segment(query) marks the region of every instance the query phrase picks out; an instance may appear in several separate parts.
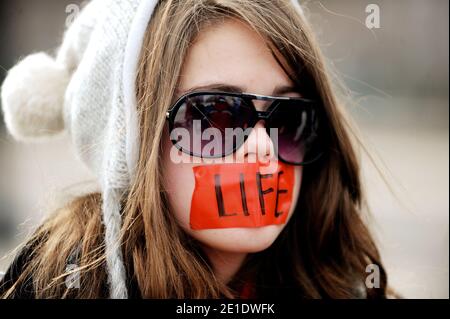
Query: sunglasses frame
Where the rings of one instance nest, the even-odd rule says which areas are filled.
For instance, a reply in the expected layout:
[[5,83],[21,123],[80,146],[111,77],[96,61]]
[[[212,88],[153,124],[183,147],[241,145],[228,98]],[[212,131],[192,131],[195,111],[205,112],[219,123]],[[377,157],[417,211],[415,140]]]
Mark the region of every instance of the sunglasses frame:
[[[256,124],[261,120],[269,121],[272,114],[277,108],[282,101],[294,101],[299,102],[299,107],[309,108],[313,108],[317,106],[317,102],[313,100],[299,97],[281,97],[247,93],[216,91],[193,91],[185,94],[178,98],[176,102],[166,111],[166,119],[169,123],[169,132],[173,131],[175,117],[179,109],[183,104],[185,99],[192,97],[203,95],[213,95],[235,97],[241,98],[247,106],[251,108],[255,116],[255,120],[254,123],[249,123],[249,128],[253,129]],[[283,162],[291,165],[302,166],[314,162],[322,156],[324,152],[321,152],[310,161],[299,163],[294,163],[283,159],[278,152],[278,158]],[[273,101],[268,107],[266,111],[258,111],[254,105],[253,100]],[[230,152],[216,156],[208,156],[207,158],[222,158],[234,153],[244,144],[248,136],[244,136],[244,140],[242,144],[237,146]],[[199,156],[185,150],[180,146],[177,145],[176,141],[171,139],[172,144],[178,149],[184,153],[195,157],[206,158],[206,157]],[[270,126],[266,126],[266,130],[269,135]]]

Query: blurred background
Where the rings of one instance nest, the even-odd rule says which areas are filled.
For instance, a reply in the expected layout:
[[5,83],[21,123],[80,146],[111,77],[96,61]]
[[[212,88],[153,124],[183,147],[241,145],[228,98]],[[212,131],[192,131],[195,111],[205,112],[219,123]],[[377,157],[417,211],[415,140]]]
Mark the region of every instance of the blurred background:
[[[365,146],[385,177],[386,183],[380,175],[367,154],[361,153],[362,171],[371,213],[367,220],[376,237],[391,286],[405,298],[449,298],[449,17],[449,3],[445,0],[410,0],[382,1],[352,0],[327,0],[323,1],[303,1],[305,9],[335,78],[346,86],[351,100],[343,99],[359,130]],[[93,185],[84,183],[92,180],[92,176],[77,159],[66,136],[46,143],[26,145],[14,142],[6,133],[3,119],[0,124],[0,271],[5,271],[14,256],[14,249],[42,220],[50,209],[67,195]],[[0,82],[4,79],[7,71],[22,56],[37,51],[53,52],[60,43],[65,24],[71,21],[74,10],[83,1],[51,0],[16,0],[0,4],[1,45],[0,58]],[[374,12],[365,10],[371,3],[379,7],[379,27],[369,29],[365,19]]]

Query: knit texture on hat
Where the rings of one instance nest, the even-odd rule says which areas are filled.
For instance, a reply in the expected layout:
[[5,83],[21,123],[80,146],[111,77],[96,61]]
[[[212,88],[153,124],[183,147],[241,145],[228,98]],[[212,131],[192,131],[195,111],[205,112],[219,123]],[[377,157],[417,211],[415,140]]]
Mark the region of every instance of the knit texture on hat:
[[[26,141],[43,140],[66,129],[70,134],[76,153],[96,176],[101,187],[103,220],[105,228],[105,252],[111,298],[127,298],[126,275],[120,243],[121,215],[120,217],[121,199],[129,188],[134,164],[127,162],[137,150],[135,141],[131,150],[128,138],[131,134],[134,140],[138,140],[134,97],[125,97],[124,92],[133,92],[136,68],[145,29],[157,1],[121,0],[95,0],[88,3],[77,18],[65,33],[63,42],[54,59],[44,52],[32,54],[21,61],[9,71],[2,88],[2,105],[8,130],[17,140]],[[133,28],[137,31],[129,34]],[[126,60],[128,65],[124,66]]]
[[[2,86],[1,95],[5,121],[8,131],[19,141],[33,141],[46,139],[65,130],[70,134],[76,153],[97,177],[102,191],[102,211],[105,230],[105,248],[107,272],[111,298],[128,298],[126,272],[122,256],[120,232],[122,224],[121,211],[121,201],[128,191],[133,179],[139,148],[139,138],[135,83],[138,61],[146,28],[156,5],[159,0],[91,0],[66,32],[61,46],[55,58],[43,52],[32,54],[21,61],[10,70]],[[291,0],[301,15],[302,11],[296,0]]]

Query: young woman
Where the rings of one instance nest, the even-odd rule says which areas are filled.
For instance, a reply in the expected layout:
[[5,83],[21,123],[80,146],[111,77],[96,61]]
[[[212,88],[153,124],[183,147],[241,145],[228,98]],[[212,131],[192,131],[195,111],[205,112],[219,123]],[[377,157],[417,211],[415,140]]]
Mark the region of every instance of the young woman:
[[[378,251],[361,216],[363,197],[358,163],[351,140],[349,126],[333,92],[318,46],[298,3],[282,0],[221,0],[143,1],[112,1],[106,6],[100,1],[91,1],[69,30],[55,60],[43,55],[27,58],[11,71],[3,86],[2,95],[6,121],[11,134],[23,140],[52,134],[66,128],[70,133],[79,156],[97,174],[101,190],[75,199],[50,216],[37,230],[13,262],[0,285],[4,298],[81,298],[131,297],[154,298],[250,298],[275,297],[298,298],[382,298],[386,296],[387,282]],[[371,264],[379,266],[379,286],[366,287],[366,267]],[[41,114],[25,120],[18,115],[30,102]],[[217,129],[205,140],[186,139],[179,133],[204,134],[208,128]],[[228,143],[222,134],[229,128],[247,130]],[[262,163],[275,163],[275,169],[264,175]],[[31,77],[38,88],[23,87]],[[24,90],[27,97],[44,96],[23,102]],[[47,81],[35,81],[38,73]]]

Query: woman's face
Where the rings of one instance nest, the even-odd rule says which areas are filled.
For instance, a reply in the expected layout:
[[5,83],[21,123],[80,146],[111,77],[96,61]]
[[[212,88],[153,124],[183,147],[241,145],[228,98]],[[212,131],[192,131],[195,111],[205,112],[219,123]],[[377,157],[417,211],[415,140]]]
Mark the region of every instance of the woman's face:
[[[177,97],[193,89],[214,89],[214,84],[222,84],[239,87],[245,92],[265,95],[280,96],[300,96],[297,92],[286,90],[280,94],[279,87],[295,87],[293,83],[277,62],[261,37],[243,23],[231,19],[221,24],[204,30],[192,45],[184,62],[177,93]],[[248,253],[261,251],[269,247],[275,240],[286,225],[293,213],[300,189],[302,169],[299,165],[295,167],[294,174],[293,197],[286,223],[252,228],[244,227],[192,230],[190,225],[191,201],[195,186],[193,167],[200,164],[189,161],[190,156],[184,153],[178,153],[182,157],[187,157],[183,163],[174,163],[170,156],[173,145],[170,139],[167,125],[163,137],[163,173],[164,187],[167,192],[171,210],[179,224],[185,231],[205,246],[222,251]],[[269,155],[264,152],[271,146],[272,141],[268,135],[252,132],[248,137],[244,145],[234,153],[235,159],[245,161],[246,157],[253,156],[260,157]],[[263,110],[268,102],[264,101],[254,101],[256,108]],[[263,127],[263,123],[259,122],[255,127]],[[255,150],[255,154],[250,154],[249,149]],[[219,164],[205,164],[200,165],[221,165]]]

